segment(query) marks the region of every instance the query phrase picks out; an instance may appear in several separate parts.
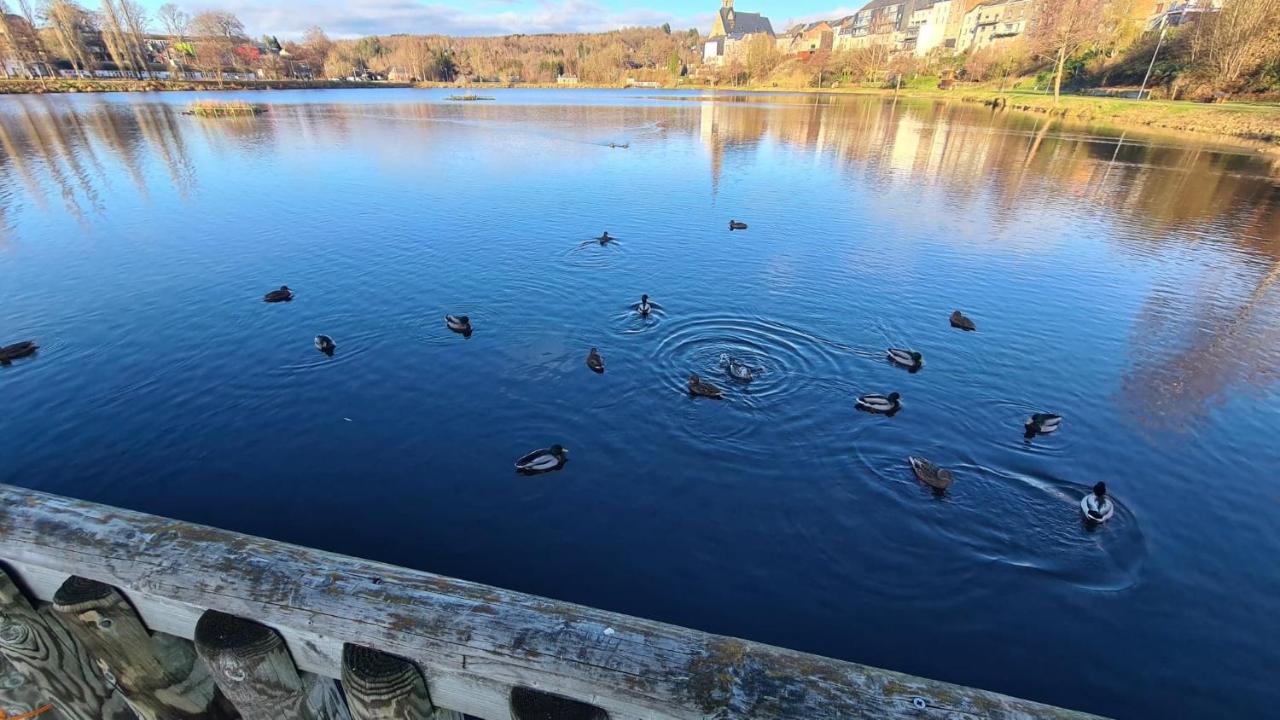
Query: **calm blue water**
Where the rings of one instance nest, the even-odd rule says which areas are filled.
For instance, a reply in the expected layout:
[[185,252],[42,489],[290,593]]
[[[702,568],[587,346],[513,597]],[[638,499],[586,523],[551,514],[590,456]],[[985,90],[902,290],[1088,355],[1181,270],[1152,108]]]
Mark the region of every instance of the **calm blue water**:
[[[848,98],[510,90],[490,103],[450,104],[441,90],[248,94],[272,108],[259,119],[211,121],[182,116],[189,94],[11,97],[0,101],[0,343],[37,339],[40,355],[0,369],[0,481],[315,546],[1125,718],[1263,717],[1275,713],[1280,652],[1280,484],[1280,165],[1254,155],[1181,140],[1054,125],[977,108]],[[1095,481],[1106,480],[1122,508],[1096,532],[1081,526],[1077,501]],[[512,473],[515,458],[558,441],[572,451],[564,471],[528,479]],[[938,499],[913,479],[904,459],[918,453],[956,471],[952,492]],[[893,419],[853,411],[858,393],[900,391],[906,407]],[[1059,435],[1025,442],[1020,423],[1039,409],[1066,416]],[[726,352],[764,368],[747,387],[728,382],[718,364]],[[726,401],[690,400],[683,381],[692,370],[726,387]],[[882,360],[888,345],[922,350],[927,366],[913,376]],[[443,327],[445,312],[470,314],[477,332],[466,340]],[[297,293],[291,305],[265,305],[261,294],[285,283]],[[663,308],[647,321],[629,311],[643,292]],[[608,372],[597,377],[583,365],[589,347],[600,347]],[[955,307],[978,322],[974,335],[948,328]],[[333,359],[311,347],[321,331],[339,343]],[[605,248],[587,241],[606,229],[620,241]],[[748,232],[727,232],[730,217],[751,223]]]

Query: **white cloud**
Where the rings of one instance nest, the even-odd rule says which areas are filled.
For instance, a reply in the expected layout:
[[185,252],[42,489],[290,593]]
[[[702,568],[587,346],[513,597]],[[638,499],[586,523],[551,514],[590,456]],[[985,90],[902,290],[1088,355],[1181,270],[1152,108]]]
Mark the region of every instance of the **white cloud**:
[[416,0],[284,0],[267,5],[253,0],[231,0],[218,3],[237,14],[252,34],[268,33],[284,38],[295,38],[312,26],[320,26],[333,37],[355,37],[374,34],[504,35],[518,33],[530,34],[560,32],[596,32],[634,26],[656,26],[669,22],[676,31],[696,27],[704,32],[710,27],[711,16],[705,13],[680,17],[641,8],[612,10],[593,0],[543,0],[530,10],[516,9],[513,0],[493,0],[477,3],[467,10]]

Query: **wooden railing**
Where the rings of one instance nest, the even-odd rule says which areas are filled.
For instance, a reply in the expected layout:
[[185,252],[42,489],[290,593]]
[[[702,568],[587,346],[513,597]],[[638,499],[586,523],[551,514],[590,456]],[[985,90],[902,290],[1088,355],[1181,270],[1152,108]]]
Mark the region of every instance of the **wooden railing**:
[[1090,716],[1014,698],[373,562],[0,484],[0,654],[29,684],[33,702],[52,702],[56,720],[126,719],[365,720],[475,717],[485,720],[791,719],[902,718],[1085,718]]

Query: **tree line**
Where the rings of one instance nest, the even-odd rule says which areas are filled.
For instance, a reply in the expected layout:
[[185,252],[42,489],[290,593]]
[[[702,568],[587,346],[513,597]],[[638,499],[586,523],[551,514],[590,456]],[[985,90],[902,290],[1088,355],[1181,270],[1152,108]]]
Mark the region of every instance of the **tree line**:
[[[269,77],[308,75],[342,78],[372,74],[408,81],[443,81],[554,82],[562,75],[578,76],[584,83],[615,84],[629,79],[666,80],[682,75],[701,55],[701,37],[696,29],[676,34],[667,24],[659,28],[628,28],[606,33],[454,37],[435,35],[386,35],[334,41],[319,27],[310,28],[298,41],[280,42],[271,36],[251,41],[241,20],[226,10],[206,10],[191,14],[172,2],[161,6],[151,14],[136,0],[101,0],[98,8],[89,8],[75,0],[17,0],[13,13],[6,0],[0,0],[0,55],[22,74],[34,78],[50,74],[53,67],[86,73],[101,69],[103,55],[118,72],[143,78],[158,68],[200,72],[220,79],[225,72],[249,72]],[[149,42],[160,36],[165,43]]]

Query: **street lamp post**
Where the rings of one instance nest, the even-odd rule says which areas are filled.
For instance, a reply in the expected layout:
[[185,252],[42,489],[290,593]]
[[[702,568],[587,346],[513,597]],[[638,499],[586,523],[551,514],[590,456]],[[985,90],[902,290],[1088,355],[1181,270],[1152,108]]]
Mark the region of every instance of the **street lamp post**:
[[1167,30],[1168,11],[1161,17],[1161,30],[1156,47],[1143,80],[1137,100],[1142,100],[1144,92],[1147,92],[1147,86],[1151,76],[1159,52],[1162,46]]

